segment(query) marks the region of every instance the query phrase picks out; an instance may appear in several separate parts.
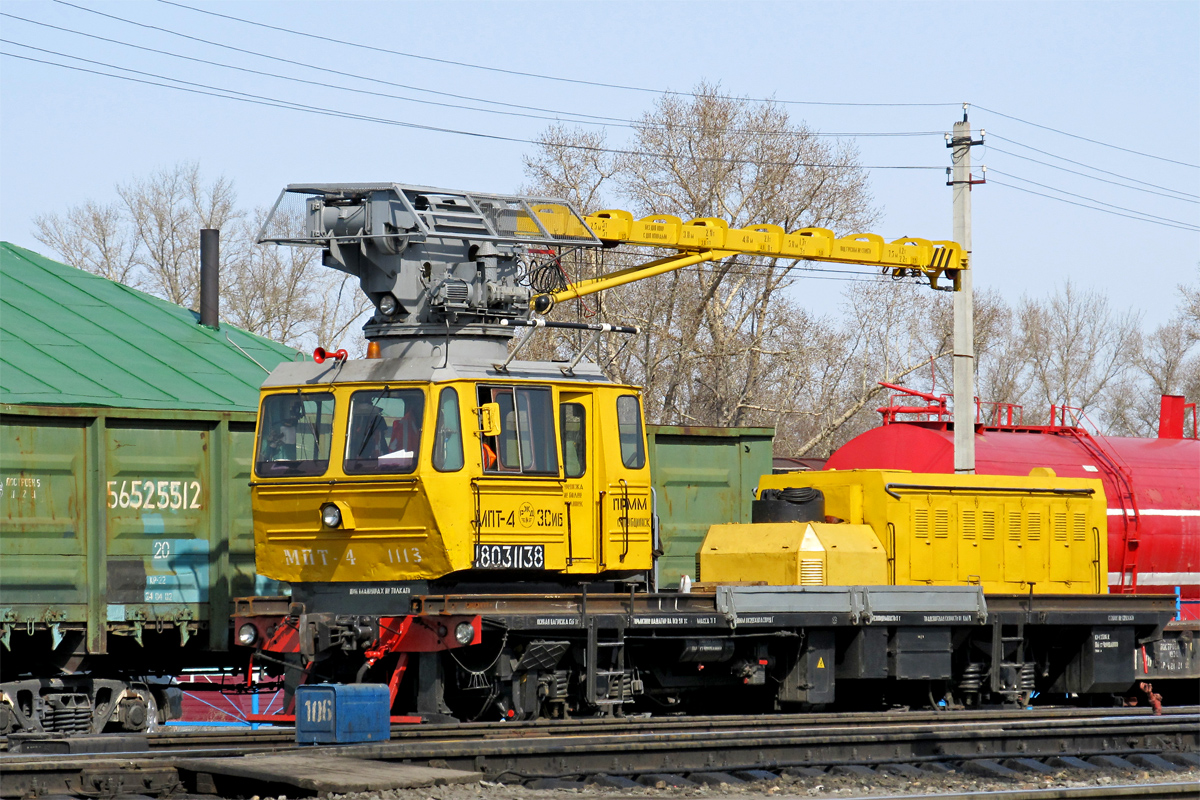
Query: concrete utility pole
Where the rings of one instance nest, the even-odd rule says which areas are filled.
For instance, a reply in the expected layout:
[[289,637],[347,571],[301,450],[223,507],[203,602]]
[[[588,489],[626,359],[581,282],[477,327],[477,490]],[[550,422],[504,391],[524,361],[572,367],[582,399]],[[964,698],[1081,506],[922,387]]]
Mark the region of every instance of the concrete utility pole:
[[[975,265],[971,258],[968,269],[961,273],[960,290],[954,293],[953,385],[954,457],[955,474],[975,474],[975,448],[974,435],[975,413],[973,290],[973,274]],[[970,259],[972,249],[971,234],[971,188],[974,183],[984,183],[971,178],[971,146],[983,143],[982,134],[980,140],[972,140],[970,123],[967,118],[967,104],[964,103],[963,121],[954,123],[953,135],[947,137],[947,147],[952,148],[952,174],[948,184],[953,188],[953,239],[961,245]]]

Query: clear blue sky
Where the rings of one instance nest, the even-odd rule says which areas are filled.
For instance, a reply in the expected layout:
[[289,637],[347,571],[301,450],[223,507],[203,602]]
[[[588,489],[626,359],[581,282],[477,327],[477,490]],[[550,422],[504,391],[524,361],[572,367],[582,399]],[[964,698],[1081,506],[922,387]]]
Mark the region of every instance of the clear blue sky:
[[[987,130],[989,147],[974,148],[975,164],[987,164],[992,182],[973,193],[976,287],[998,287],[1009,300],[1048,292],[1068,278],[1105,291],[1117,307],[1142,311],[1149,325],[1165,321],[1177,303],[1176,284],[1199,280],[1200,170],[1101,146],[1001,117],[997,112],[1099,141],[1196,165],[1200,163],[1200,2],[528,3],[182,2],[211,11],[405,53],[511,70],[652,89],[686,91],[705,78],[738,95],[828,103],[946,103],[939,106],[788,105],[791,114],[824,132],[939,131],[939,135],[858,139],[864,165],[945,167],[950,161],[942,137],[970,101],[972,124]],[[115,184],[182,161],[198,160],[206,173],[234,178],[243,207],[269,204],[286,182],[380,180],[499,192],[516,190],[523,182],[521,157],[531,146],[266,107],[150,86],[5,57],[0,60],[0,183],[5,199],[0,238],[35,249],[32,218],[90,199],[110,200]],[[424,89],[546,109],[628,119],[649,109],[655,94],[553,81],[363,50],[254,27],[159,2],[77,2],[82,7],[260,53],[416,88],[404,89],[275,62],[103,17],[62,3],[5,1],[0,12],[195,58],[391,94],[454,103],[465,102],[418,91]],[[172,58],[0,17],[0,39],[229,90],[400,121],[528,140],[548,121],[438,107],[317,87]],[[943,170],[878,170],[871,170],[871,189],[884,216],[875,233],[950,238],[950,193]],[[1103,203],[1185,223],[1186,231],[1086,209],[997,185],[1001,182],[1091,205]],[[810,280],[801,289],[817,311],[836,303],[841,282]],[[117,71],[3,43],[2,51],[109,72]],[[1104,183],[1010,155],[1017,154],[1160,194]],[[630,132],[613,126],[608,141],[621,147]]]

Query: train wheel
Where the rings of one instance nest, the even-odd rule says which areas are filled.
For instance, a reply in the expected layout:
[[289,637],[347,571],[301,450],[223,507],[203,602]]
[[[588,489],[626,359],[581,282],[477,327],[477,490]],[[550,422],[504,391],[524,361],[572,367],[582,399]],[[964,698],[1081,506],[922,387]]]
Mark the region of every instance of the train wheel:
[[139,692],[144,698],[146,702],[146,722],[145,733],[155,733],[160,731],[159,707],[156,699],[152,691],[145,691],[144,693]]

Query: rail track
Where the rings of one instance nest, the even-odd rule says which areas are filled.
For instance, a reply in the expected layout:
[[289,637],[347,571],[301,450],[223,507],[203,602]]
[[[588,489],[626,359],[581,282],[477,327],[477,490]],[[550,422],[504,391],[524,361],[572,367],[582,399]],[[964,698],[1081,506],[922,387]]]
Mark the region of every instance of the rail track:
[[1002,790],[975,792],[940,792],[936,794],[910,794],[883,796],[873,796],[872,800],[969,800],[1080,800],[1084,798],[1091,800],[1119,800],[1125,798],[1141,800],[1193,800],[1199,791],[1194,781],[1182,781],[1147,784],[1124,784],[1104,786],[1069,787],[1053,787],[1041,789]]
[[121,740],[131,745],[123,752],[32,753],[39,743],[27,740],[0,756],[0,797],[13,798],[55,794],[100,797],[122,794],[163,795],[183,789],[227,796],[319,794],[334,790],[318,764],[382,764],[448,770],[477,779],[547,788],[578,786],[589,780],[613,788],[637,785],[681,786],[773,779],[781,776],[926,775],[955,771],[998,780],[1070,770],[1169,771],[1195,766],[1200,744],[1200,708],[1171,708],[1159,717],[1144,709],[1052,709],[1041,711],[914,712],[874,714],[602,720],[395,728],[389,742],[352,745],[295,747],[290,731],[174,732]]

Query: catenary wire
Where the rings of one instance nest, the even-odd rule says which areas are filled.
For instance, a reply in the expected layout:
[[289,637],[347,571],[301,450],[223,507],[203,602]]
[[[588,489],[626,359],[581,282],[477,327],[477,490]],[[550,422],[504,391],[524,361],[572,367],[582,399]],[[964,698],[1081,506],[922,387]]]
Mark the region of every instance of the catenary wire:
[[[358,43],[267,24],[166,0],[158,0],[164,4],[245,24],[309,38],[392,55],[473,69],[580,85],[676,96],[695,96],[689,92],[664,91],[656,88],[609,83],[526,72],[416,54]],[[953,102],[915,103],[873,103],[758,99],[755,102],[771,102],[783,105],[853,106],[877,107],[936,107],[961,105]],[[744,99],[735,97],[718,95],[718,99]],[[54,0],[67,5],[72,5],[64,0]]]
[[[266,54],[186,34],[166,28],[132,20],[71,3],[66,0],[54,0],[58,3],[103,17],[135,26],[164,33],[208,45],[270,60],[361,80],[457,99],[559,115],[582,118],[577,120],[561,120],[581,124],[599,124],[606,122],[618,124],[630,122],[619,118],[576,112],[570,112],[506,102],[434,90],[309,64],[304,62]],[[917,132],[921,135],[942,135],[941,132]],[[596,123],[587,123],[586,120],[596,120]]]
[[[1082,162],[1073,160],[999,135],[993,134],[993,138],[999,139],[1023,148],[1034,151],[1046,156],[1114,177],[1180,194],[1188,194],[1188,193],[1143,181],[1139,179],[1113,172]],[[1197,195],[1189,195],[1194,197]]]
[[[86,59],[81,59],[65,54],[40,48],[36,48],[17,42],[12,42],[8,40],[1,40],[13,44],[60,56],[108,67],[108,68],[131,72],[138,74],[148,75],[165,80],[169,80],[177,82],[219,91],[242,95],[251,98],[278,104],[282,107],[288,107],[300,110],[313,110],[323,112],[328,112],[332,110],[298,104],[287,101],[279,101],[274,98],[270,98],[238,92],[220,87],[214,87],[186,81],[182,81],[164,76],[144,72],[136,70],[130,70],[122,67]],[[1116,209],[1149,218],[1147,221],[1157,220],[1166,223],[1178,223],[1175,227],[1182,226],[1190,226],[1190,223],[1183,222],[1153,215],[1104,202],[1096,199],[1072,193],[1014,175],[993,170],[1000,174],[1005,174],[1014,179],[1074,197],[1076,197]],[[392,97],[396,99],[411,100],[414,102],[429,103],[430,101],[413,100],[412,98],[405,98],[392,95],[382,95],[381,93],[371,92],[364,90],[358,90],[347,87],[343,87],[295,78],[267,73],[255,70],[228,65],[185,56],[176,56],[189,60],[242,71],[265,75],[283,79],[296,81],[309,84],[325,86],[331,88],[360,92],[380,96]],[[115,43],[131,47],[142,50],[168,55],[178,55],[140,46],[89,34],[79,32],[57,26],[49,25],[26,19],[9,14],[2,14],[5,16],[36,24],[42,25],[72,33]],[[1072,163],[1112,175],[1128,180],[1133,180],[1140,183],[1146,183],[1132,178],[1092,167],[1083,163],[1064,158],[1048,152],[1034,148],[1004,137],[993,134],[995,137],[1004,141],[1008,141],[1019,146],[1028,148],[1037,152]],[[413,127],[418,127],[429,128],[432,126],[420,126],[413,123],[405,123],[393,120],[385,120],[381,118],[375,118],[362,115],[349,114],[342,112],[333,111],[336,115],[345,116],[356,119],[361,119],[380,122],[387,122],[395,124],[407,125]],[[441,130],[445,132],[471,135],[475,132],[456,131],[449,129],[434,129]],[[491,109],[467,109],[470,110],[484,111],[494,113],[512,113],[510,112],[496,112]],[[1016,187],[1001,183],[999,185],[1020,190],[1020,187]],[[1005,151],[995,148],[999,152],[1014,156],[1017,154],[1006,153]],[[452,104],[431,103],[435,105],[450,105]],[[819,165],[822,166],[830,166],[834,167],[843,165]],[[1047,195],[1041,195],[1053,199],[1062,199],[1060,198],[1054,198]],[[462,106],[452,106],[450,107],[465,108]],[[74,7],[78,7],[68,3],[63,3]],[[518,114],[521,116],[532,116],[530,115]],[[508,137],[498,137],[507,139],[512,140]],[[106,77],[121,77],[109,75]],[[550,119],[545,117],[537,117],[544,119]],[[180,88],[178,87],[164,87],[167,88]],[[55,65],[65,67],[68,65]],[[51,62],[41,62],[45,64]],[[362,76],[352,76],[356,78]],[[1177,191],[1171,189],[1167,191]],[[1098,211],[1104,209],[1094,209]],[[1155,187],[1158,188],[1167,188],[1165,187]],[[190,39],[195,37],[186,37]],[[231,100],[236,98],[227,98]],[[1145,184],[1154,186],[1154,184]],[[1034,192],[1030,192],[1036,194],[1041,194]]]
[[[266,54],[193,36],[158,26],[142,23],[61,0],[53,1],[89,13],[138,27],[157,31],[204,44],[253,56],[325,72],[405,89],[474,102],[481,102],[506,107],[514,107],[554,114],[555,110],[531,106],[525,106],[452,93],[427,89],[371,77],[366,77],[324,67],[317,67],[304,62]],[[574,112],[566,112],[573,116],[599,120],[610,121],[615,118]]]
[[[695,96],[694,93],[667,91],[652,88],[577,79],[507,69],[421,55],[334,38],[255,21],[192,6],[172,0],[158,0],[160,3],[249,25],[290,34],[387,54],[486,71],[553,81],[640,92],[678,96]],[[1018,122],[1073,138],[1137,155],[1199,169],[1197,165],[1114,145],[1030,121],[975,104],[968,104],[980,110]],[[935,107],[959,105],[951,102],[923,103],[877,103],[781,100],[760,99],[756,102],[772,102],[788,105],[806,105],[860,107]],[[717,96],[721,99],[741,99],[730,96]]]
[[[1011,152],[991,145],[985,145],[989,150],[1051,168],[1097,181],[1128,189],[1187,202],[1194,202],[1183,197],[1125,184],[1083,172]],[[1191,197],[1197,197],[1197,195],[1192,195],[1175,190],[1167,189],[1167,191],[1171,191]]]
[[[119,66],[20,43],[5,39],[0,41],[33,50],[100,66],[182,84],[178,86],[113,74],[6,52],[0,54],[24,60],[97,75],[187,92],[267,106],[348,119],[464,136],[524,144],[540,145],[544,143],[535,140],[498,134],[456,129],[359,114],[289,101],[227,89]],[[766,166],[842,169],[918,170],[943,170],[942,166],[830,164],[798,162],[762,162],[749,159],[729,159],[698,157],[694,161],[733,164],[751,164]],[[569,149],[661,158],[662,153],[586,145],[559,143],[554,146]],[[188,89],[189,85],[200,89]]]
[[[0,38],[3,42],[50,54],[120,70],[211,89],[207,91],[99,71],[1,51],[1,55],[33,62],[120,80],[224,99],[327,116],[447,133],[526,144],[537,144],[531,140],[472,131],[464,131],[363,115],[306,105],[204,85],[73,56]],[[583,146],[563,145],[577,149],[600,149]]]
[[[170,52],[34,20],[1,11],[1,16],[40,26],[165,56],[256,75],[362,94],[430,105],[495,114],[563,122],[559,117],[498,109],[478,108],[456,104],[408,97],[294,77]],[[368,80],[374,79],[338,71],[337,74]],[[587,122],[586,124],[611,124],[600,122]],[[413,87],[404,87],[419,91],[426,91]],[[566,114],[571,112],[554,112]],[[213,45],[222,46],[218,42]],[[398,86],[403,84],[390,84]]]
[[[171,52],[35,20],[0,11],[0,16],[51,29],[156,54],[241,72],[343,91],[428,105],[494,114],[577,124],[630,128],[649,127],[648,123],[615,117],[593,116],[596,121],[561,119],[565,116],[574,116],[574,111],[546,110],[555,116],[470,106],[409,97],[305,79]],[[943,131],[823,132],[809,131],[807,135],[822,137],[894,137],[943,136]],[[375,81],[420,92],[431,92],[432,90],[384,81],[370,77],[306,64],[309,68],[367,81]],[[746,129],[729,129],[733,133],[764,135],[785,135],[793,132]],[[300,63],[261,54],[256,55],[290,64]],[[543,110],[536,107],[504,104],[516,108],[525,108],[531,111]],[[223,43],[201,40],[214,46],[227,47]],[[481,98],[468,98],[473,101],[489,103],[494,102]]]
[[1034,181],[1014,174],[991,168],[988,174],[999,174],[1026,183],[1073,197],[1106,206],[1114,209],[1144,216],[1163,221],[1176,223],[1189,226],[1199,224],[1164,217],[1108,203],[1089,196],[1073,193],[1059,188]]
[[[381,123],[454,134],[465,135],[525,143],[535,143],[530,140],[466,131],[461,131],[360,115],[312,106],[308,106],[279,100],[176,79],[76,57],[0,38],[3,42],[51,54],[121,70],[214,90],[213,92],[190,90],[182,87],[139,80],[125,77],[17,55],[10,53],[2,53],[8,56],[59,67],[86,72],[106,77],[118,78],[160,87],[188,91],[226,99],[243,100],[269,106],[351,119]],[[1120,214],[1116,215],[1187,230],[1200,230],[1185,223],[1136,211],[1065,191],[993,169],[993,172],[1058,192],[1140,215]],[[992,181],[999,185],[1095,210],[1116,213],[1080,203],[1076,203],[1052,196],[1014,186],[998,181]],[[586,147],[582,149],[599,149],[614,152],[635,153],[635,151],[616,151],[605,148]],[[216,92],[230,92],[243,97],[232,97],[226,94],[216,94]],[[845,165],[804,165],[837,168]],[[868,168],[903,168],[901,167],[864,167]],[[636,153],[643,155],[654,155],[656,154]]]
[[1086,137],[1030,121],[987,108],[977,104],[970,104],[975,108],[1011,120],[1069,137],[1132,154],[1192,168],[1200,168],[1200,165],[1179,161],[1152,154],[1115,145]]
[[1191,231],[1200,231],[1200,227],[1191,227],[1184,225],[1178,225],[1123,213],[1078,202],[1032,190],[999,181],[989,180],[988,183],[1054,200],[1092,210],[1162,226]]

